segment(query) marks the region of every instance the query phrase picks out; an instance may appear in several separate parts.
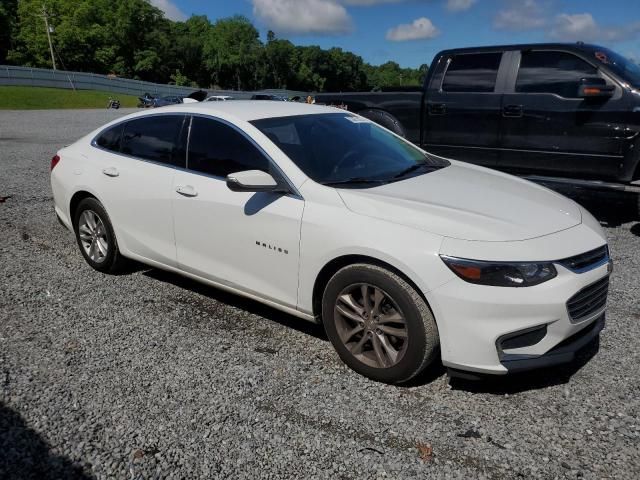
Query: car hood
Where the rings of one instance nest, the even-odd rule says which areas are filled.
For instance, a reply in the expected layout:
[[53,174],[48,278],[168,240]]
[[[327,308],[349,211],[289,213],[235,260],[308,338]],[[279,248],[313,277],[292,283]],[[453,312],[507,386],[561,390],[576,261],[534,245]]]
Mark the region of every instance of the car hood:
[[356,213],[401,224],[444,236],[466,240],[489,241],[514,241],[535,238],[570,228],[580,224],[582,219],[580,209],[574,202],[543,187],[515,177],[483,168],[452,161],[451,165],[436,171],[404,180],[368,189],[337,189],[347,208]]

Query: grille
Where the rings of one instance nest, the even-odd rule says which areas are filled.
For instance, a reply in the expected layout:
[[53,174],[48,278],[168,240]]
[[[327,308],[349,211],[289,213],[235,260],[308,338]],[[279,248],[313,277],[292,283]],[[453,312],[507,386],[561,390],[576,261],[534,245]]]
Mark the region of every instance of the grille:
[[570,298],[566,305],[571,318],[574,323],[591,315],[599,311],[605,307],[607,299],[609,281],[609,277],[606,277],[586,287]]
[[557,262],[573,272],[581,273],[608,262],[609,256],[608,245],[603,246],[576,256],[575,256],[564,259]]

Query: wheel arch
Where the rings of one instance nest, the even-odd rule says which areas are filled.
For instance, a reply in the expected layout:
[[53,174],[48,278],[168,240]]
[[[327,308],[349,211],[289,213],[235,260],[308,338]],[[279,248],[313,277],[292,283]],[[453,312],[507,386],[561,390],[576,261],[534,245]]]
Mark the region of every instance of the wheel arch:
[[636,160],[636,164],[635,169],[632,176],[632,181],[635,181],[640,180],[640,155],[638,155],[638,159]]
[[315,318],[321,321],[322,309],[322,297],[326,286],[335,273],[347,266],[361,263],[379,266],[388,270],[399,276],[409,284],[422,298],[433,312],[430,304],[423,291],[411,277],[395,266],[387,262],[371,256],[363,254],[346,254],[337,257],[331,260],[324,265],[318,273],[314,282],[312,296],[312,304],[313,314]]
[[392,131],[401,137],[406,138],[406,132],[402,123],[390,112],[384,109],[375,107],[365,108],[354,112]]
[[72,226],[73,226],[75,214],[77,208],[81,201],[87,198],[93,198],[101,203],[98,197],[91,192],[84,189],[82,189],[75,192],[71,197],[69,201],[69,216]]

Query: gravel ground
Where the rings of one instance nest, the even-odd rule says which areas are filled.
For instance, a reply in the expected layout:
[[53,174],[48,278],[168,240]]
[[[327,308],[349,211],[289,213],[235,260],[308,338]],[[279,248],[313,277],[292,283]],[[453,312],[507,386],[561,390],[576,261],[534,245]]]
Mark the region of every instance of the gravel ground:
[[86,266],[71,236],[55,219],[48,179],[49,160],[57,149],[124,111],[93,111],[0,112],[0,196],[12,196],[0,205],[0,478],[506,478],[640,478],[640,304],[640,224],[632,222],[622,208],[590,199],[605,223],[616,268],[610,294],[608,324],[599,344],[587,349],[578,362],[563,368],[483,382],[449,381],[441,367],[431,369],[409,388],[372,383],[343,366],[320,328],[257,304],[159,271],[141,268],[127,275],[105,276]]

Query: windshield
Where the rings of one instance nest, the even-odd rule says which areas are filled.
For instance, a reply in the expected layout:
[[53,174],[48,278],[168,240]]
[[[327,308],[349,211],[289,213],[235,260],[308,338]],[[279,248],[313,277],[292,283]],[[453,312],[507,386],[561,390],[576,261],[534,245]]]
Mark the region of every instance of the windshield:
[[594,50],[594,55],[597,61],[605,66],[615,74],[617,75],[634,87],[640,88],[640,67],[635,63],[608,49],[602,48],[603,49]]
[[408,142],[401,139],[374,123],[348,113],[328,113],[263,119],[250,122],[275,143],[305,174],[318,183],[349,188],[362,188],[396,181],[435,170],[450,165],[447,161],[434,158],[426,154]]

